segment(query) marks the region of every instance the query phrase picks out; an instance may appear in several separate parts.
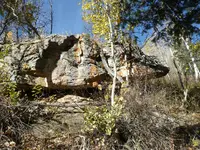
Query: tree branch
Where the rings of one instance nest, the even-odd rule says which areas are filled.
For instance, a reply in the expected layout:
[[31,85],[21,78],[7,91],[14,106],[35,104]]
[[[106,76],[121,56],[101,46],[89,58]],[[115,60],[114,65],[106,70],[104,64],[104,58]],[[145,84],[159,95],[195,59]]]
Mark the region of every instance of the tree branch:
[[[101,59],[104,66],[104,67],[110,76],[111,77],[113,78],[114,74],[110,68],[109,67],[106,61],[106,59],[102,51],[101,50],[100,55]],[[124,81],[121,77],[117,75],[117,78],[122,84]]]

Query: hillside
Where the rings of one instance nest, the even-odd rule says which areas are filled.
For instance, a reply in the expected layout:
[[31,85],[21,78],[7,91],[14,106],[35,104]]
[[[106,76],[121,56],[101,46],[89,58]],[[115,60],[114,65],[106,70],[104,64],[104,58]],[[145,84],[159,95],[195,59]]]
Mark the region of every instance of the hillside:
[[123,83],[117,83],[116,98],[116,105],[110,109],[110,94],[112,70],[112,62],[108,60],[110,59],[110,51],[109,47],[101,47],[98,42],[83,34],[79,35],[64,36],[56,35],[46,37],[42,40],[32,40],[20,43],[1,46],[1,52],[4,56],[1,63],[0,123],[1,130],[0,135],[0,149],[34,149],[38,150],[63,149],[127,149],[146,149],[194,149],[198,150],[200,147],[200,110],[199,95],[200,87],[198,83],[192,82],[188,92],[188,100],[185,104],[183,101],[184,96],[181,87],[172,80],[166,81],[163,77],[169,72],[169,68],[163,64],[155,57],[145,55],[136,45],[129,49],[125,49],[119,44],[115,46],[119,56],[123,56],[125,51],[130,51],[131,55],[128,57],[129,67],[123,66],[124,62],[120,60],[117,64],[118,70],[118,78],[125,81],[129,69],[129,86]]

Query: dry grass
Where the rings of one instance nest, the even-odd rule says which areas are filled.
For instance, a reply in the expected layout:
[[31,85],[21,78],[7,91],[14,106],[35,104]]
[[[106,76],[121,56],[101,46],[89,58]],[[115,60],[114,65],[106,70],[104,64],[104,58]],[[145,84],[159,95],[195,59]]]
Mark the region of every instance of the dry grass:
[[[163,150],[186,149],[186,147],[193,147],[192,140],[195,136],[197,139],[197,134],[200,128],[198,117],[196,118],[192,117],[193,112],[200,109],[196,105],[196,109],[191,112],[187,108],[192,105],[188,102],[188,106],[185,108],[181,108],[183,95],[181,89],[175,84],[169,84],[158,82],[160,83],[143,84],[137,83],[125,94],[126,104],[122,118],[117,122],[117,127],[120,140],[124,141],[124,145],[125,149],[135,149],[137,150],[142,149],[149,150],[147,149]],[[198,92],[193,95],[193,99],[195,95],[198,96]]]
[[[83,133],[72,135],[65,135],[52,139],[40,139],[29,134],[24,134],[27,128],[27,125],[31,123],[41,114],[42,109],[31,108],[35,110],[31,114],[28,108],[24,109],[14,107],[8,103],[8,99],[1,97],[0,100],[0,125],[1,129],[0,134],[0,149],[5,148],[5,143],[12,145],[12,141],[17,145],[23,146],[20,149],[31,148],[42,149],[47,150],[52,149],[93,150],[111,150],[109,149],[118,150],[151,150],[182,150],[190,148],[194,150],[199,148],[194,146],[193,139],[200,139],[198,132],[200,131],[199,118],[200,118],[198,102],[199,95],[197,94],[199,89],[198,87],[190,90],[188,103],[185,108],[181,108],[183,95],[181,89],[175,84],[156,82],[145,83],[135,82],[133,87],[129,88],[124,95],[124,99],[126,100],[124,109],[121,117],[117,120],[115,129],[113,130],[113,134],[109,136],[95,132],[93,134]],[[95,94],[91,92],[85,94],[97,97],[97,101],[102,100],[103,92]],[[16,149],[18,147],[12,147]]]
[[[86,136],[86,144],[89,149],[96,149],[95,147],[99,147],[97,149],[110,149],[137,150],[182,150],[190,148],[194,150],[198,150],[199,146],[194,146],[193,139],[200,139],[199,135],[199,131],[200,127],[199,123],[200,114],[197,113],[199,109],[198,105],[194,105],[197,107],[194,109],[187,109],[192,107],[191,103],[188,101],[188,105],[185,105],[185,108],[181,108],[182,104],[183,93],[181,89],[178,85],[169,83],[163,83],[159,82],[151,83],[144,83],[136,82],[133,87],[129,88],[124,95],[126,102],[125,107],[121,116],[116,123],[116,127],[113,131],[113,133],[110,137],[103,135],[102,136],[94,134]],[[101,138],[105,139],[103,146],[98,142],[94,142],[93,145],[87,145],[93,141],[98,141],[94,139],[101,139]],[[198,96],[198,92],[189,95],[193,97]],[[196,113],[196,118],[192,115]],[[189,100],[192,98],[189,96]],[[193,100],[197,102],[197,99]]]
[[[7,99],[4,97],[0,97],[0,130],[1,128],[0,135],[0,148],[11,147],[16,147],[14,146],[20,144],[21,140],[21,136],[25,128],[25,126],[23,122],[21,121],[20,116],[18,116],[13,107],[9,104]],[[11,146],[10,143],[13,143]]]
[[[39,116],[41,116],[42,110],[41,108],[37,107],[31,105],[26,107],[23,107],[23,105],[12,105],[9,98],[4,96],[0,96],[0,149],[22,149],[21,146],[24,134],[27,132],[30,126],[29,125],[35,121],[38,117]],[[29,105],[27,104],[26,104],[24,105]]]

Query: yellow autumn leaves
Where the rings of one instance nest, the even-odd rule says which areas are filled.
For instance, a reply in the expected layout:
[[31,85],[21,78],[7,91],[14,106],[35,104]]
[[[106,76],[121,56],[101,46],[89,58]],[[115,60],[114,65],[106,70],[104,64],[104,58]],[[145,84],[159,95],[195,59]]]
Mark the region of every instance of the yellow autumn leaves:
[[121,10],[120,5],[120,1],[118,0],[82,0],[83,19],[88,23],[92,25],[92,29],[93,33],[102,37],[106,39],[109,39],[109,33],[110,30],[108,16],[111,20],[112,26],[115,27],[120,23],[120,12]]

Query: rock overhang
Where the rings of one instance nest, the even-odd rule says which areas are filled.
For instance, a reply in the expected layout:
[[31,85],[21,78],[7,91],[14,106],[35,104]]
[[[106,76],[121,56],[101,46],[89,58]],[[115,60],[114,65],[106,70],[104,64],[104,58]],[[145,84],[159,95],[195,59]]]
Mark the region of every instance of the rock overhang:
[[[20,85],[39,85],[50,88],[57,89],[64,89],[81,88],[96,87],[105,80],[109,79],[107,71],[102,63],[102,58],[99,52],[103,52],[107,60],[106,60],[110,69],[112,70],[112,63],[109,63],[110,54],[110,47],[105,47],[103,48],[98,45],[98,43],[91,39],[88,35],[84,34],[80,34],[78,35],[65,36],[57,35],[53,35],[45,37],[41,40],[32,40],[25,42],[17,44],[12,44],[11,51],[8,56],[5,57],[4,60],[7,64],[7,69],[10,76],[13,81]],[[146,55],[137,47],[133,47],[130,53],[130,57],[128,59],[128,66],[126,66],[121,62],[117,63],[118,70],[117,75],[122,78],[126,78],[126,76],[129,76],[131,80],[138,79],[143,79],[144,77],[153,78],[161,77],[167,74],[169,70],[169,68],[163,65],[155,58]],[[118,56],[123,57],[124,55],[123,53],[124,49],[118,45],[115,45],[115,49],[119,52]]]

